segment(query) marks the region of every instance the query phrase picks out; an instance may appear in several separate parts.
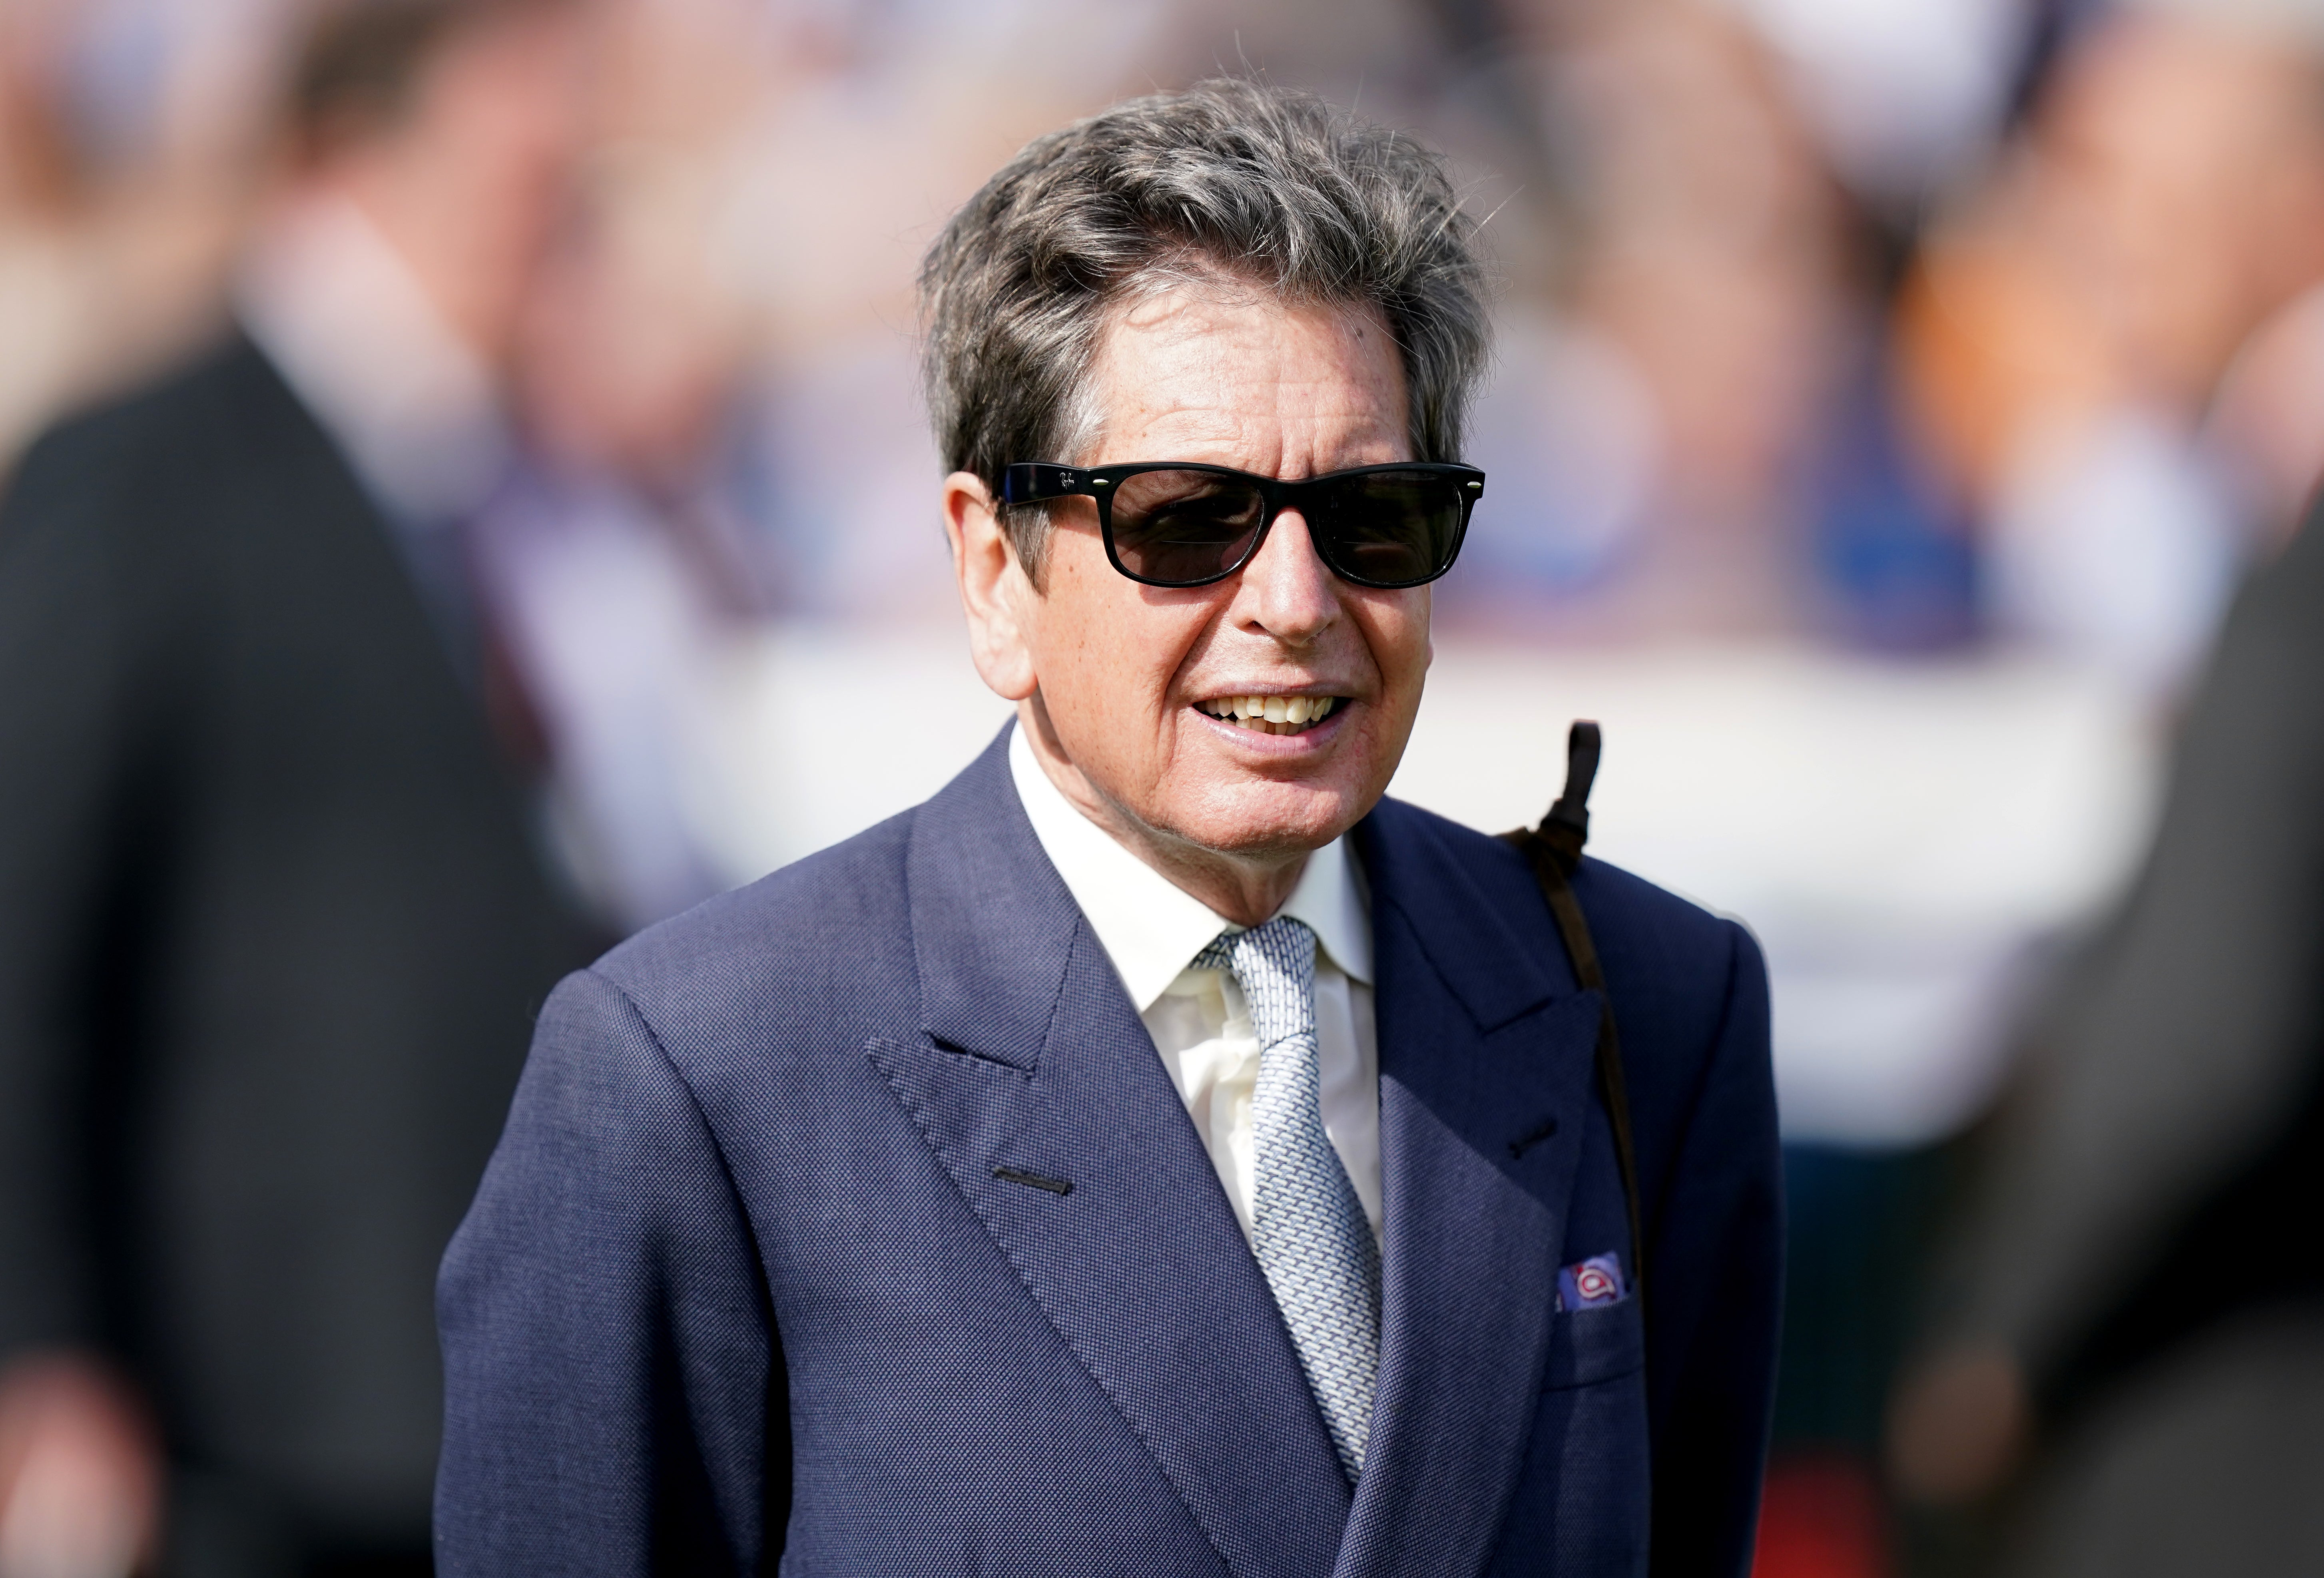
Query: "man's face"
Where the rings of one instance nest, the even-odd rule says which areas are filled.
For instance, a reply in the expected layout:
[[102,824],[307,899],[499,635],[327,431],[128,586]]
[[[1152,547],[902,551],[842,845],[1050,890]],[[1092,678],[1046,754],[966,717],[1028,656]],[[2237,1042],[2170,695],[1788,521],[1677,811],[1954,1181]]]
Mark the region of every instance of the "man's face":
[[474,349],[496,363],[509,355],[527,296],[571,195],[570,187],[587,133],[589,23],[584,8],[546,6],[477,22],[447,42],[421,72],[414,101],[401,120],[339,155],[332,173],[386,234],[451,325]]
[[[1376,590],[1342,582],[1319,559],[1296,511],[1278,516],[1258,555],[1237,575],[1200,588],[1158,588],[1130,581],[1107,561],[1093,499],[1074,498],[1056,506],[1042,589],[1020,593],[1018,625],[1037,687],[1031,713],[1045,753],[1071,764],[1106,807],[1150,836],[1238,857],[1277,860],[1321,846],[1355,824],[1385,792],[1412,728],[1430,658],[1428,589]],[[1120,310],[1104,331],[1093,370],[1102,435],[1075,465],[1176,460],[1210,463],[1285,479],[1411,458],[1401,358],[1378,314],[1363,308],[1281,305],[1257,291],[1184,287]],[[1333,701],[1323,720],[1276,732],[1223,716],[1238,697]]]

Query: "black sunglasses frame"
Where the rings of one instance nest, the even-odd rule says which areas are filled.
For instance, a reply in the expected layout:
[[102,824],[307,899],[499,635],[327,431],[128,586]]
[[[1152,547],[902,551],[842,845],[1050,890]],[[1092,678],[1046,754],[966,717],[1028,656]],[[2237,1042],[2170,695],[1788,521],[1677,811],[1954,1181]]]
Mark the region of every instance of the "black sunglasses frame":
[[[1454,482],[1462,511],[1452,545],[1443,565],[1425,576],[1410,580],[1384,581],[1352,574],[1338,563],[1323,533],[1310,531],[1318,556],[1341,579],[1370,588],[1395,590],[1420,586],[1443,577],[1457,559],[1476,500],[1482,496],[1485,474],[1477,468],[1454,464],[1407,462],[1351,468],[1292,482],[1203,463],[1163,461],[1076,468],[1051,463],[1014,463],[1004,468],[1002,503],[1015,506],[1073,496],[1090,496],[1096,500],[1103,543],[1111,565],[1125,577],[1151,586],[1188,587],[1215,584],[1240,571],[1258,555],[1275,521],[1286,509],[1298,507],[1306,517],[1304,502],[1314,490],[1354,477],[1384,473],[1425,473]],[[1157,471],[1190,471],[1232,478],[1250,485],[1264,502],[1265,515],[1250,545],[1239,558],[1217,573],[1193,581],[1162,580],[1137,574],[1125,566],[1117,549],[1111,509],[1117,486],[1130,476]]]

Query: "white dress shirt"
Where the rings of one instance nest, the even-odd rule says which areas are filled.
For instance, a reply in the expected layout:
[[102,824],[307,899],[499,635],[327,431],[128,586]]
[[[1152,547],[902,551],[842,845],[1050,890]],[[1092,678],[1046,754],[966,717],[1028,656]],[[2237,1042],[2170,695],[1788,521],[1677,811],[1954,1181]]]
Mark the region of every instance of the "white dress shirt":
[[[1017,791],[1039,841],[1111,961],[1188,1110],[1247,1236],[1251,1229],[1253,1199],[1252,1096],[1261,1050],[1231,971],[1190,968],[1192,959],[1232,924],[1179,888],[1081,813],[1048,779],[1020,728],[1012,733],[1009,755]],[[1381,1232],[1378,1059],[1372,991],[1372,937],[1361,875],[1343,838],[1312,853],[1294,891],[1278,912],[1305,921],[1316,935],[1315,1006],[1323,1122],[1376,1236]]]

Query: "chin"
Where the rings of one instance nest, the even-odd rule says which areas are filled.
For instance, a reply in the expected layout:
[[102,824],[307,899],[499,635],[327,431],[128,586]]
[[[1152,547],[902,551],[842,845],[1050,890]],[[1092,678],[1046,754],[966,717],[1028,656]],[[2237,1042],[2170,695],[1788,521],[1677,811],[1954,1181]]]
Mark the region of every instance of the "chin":
[[1379,797],[1361,798],[1347,786],[1335,783],[1245,778],[1241,782],[1218,785],[1176,820],[1180,837],[1218,853],[1249,858],[1277,858],[1308,852],[1328,844],[1359,821]]

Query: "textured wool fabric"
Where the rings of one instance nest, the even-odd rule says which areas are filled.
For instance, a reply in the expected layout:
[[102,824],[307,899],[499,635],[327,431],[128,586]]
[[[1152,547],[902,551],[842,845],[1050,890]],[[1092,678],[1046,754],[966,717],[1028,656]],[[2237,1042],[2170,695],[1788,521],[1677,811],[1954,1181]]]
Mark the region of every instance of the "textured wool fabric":
[[1263,1051],[1252,1103],[1256,1182],[1252,1243],[1329,1428],[1337,1455],[1351,1481],[1360,1476],[1377,1385],[1379,1287],[1378,1250],[1351,1183],[1324,1130],[1314,1001],[1316,938],[1313,929],[1296,918],[1278,917],[1259,927],[1225,933],[1196,959],[1202,968],[1231,968],[1245,998]]
[[1646,1300],[1559,1314],[1556,1269],[1627,1243],[1622,1189],[1591,1065],[1600,999],[1577,990],[1531,874],[1508,846],[1390,801],[1356,829],[1375,927],[1386,1231],[1378,1387],[1361,1480],[1351,1487],[1277,1304],[1183,1103],[1112,967],[1030,829],[1000,743],[918,809],[631,940],[551,999],[500,1149],[446,1263],[438,1298],[450,1390],[438,1503],[439,1569],[447,1578],[781,1572],[803,1575],[1198,1573],[1254,1578],[1644,1573],[1739,1574],[1748,1562],[1772,1371],[1779,1207],[1763,969],[1743,931],[1595,862],[1576,877],[1622,1017],[1654,1281]]

